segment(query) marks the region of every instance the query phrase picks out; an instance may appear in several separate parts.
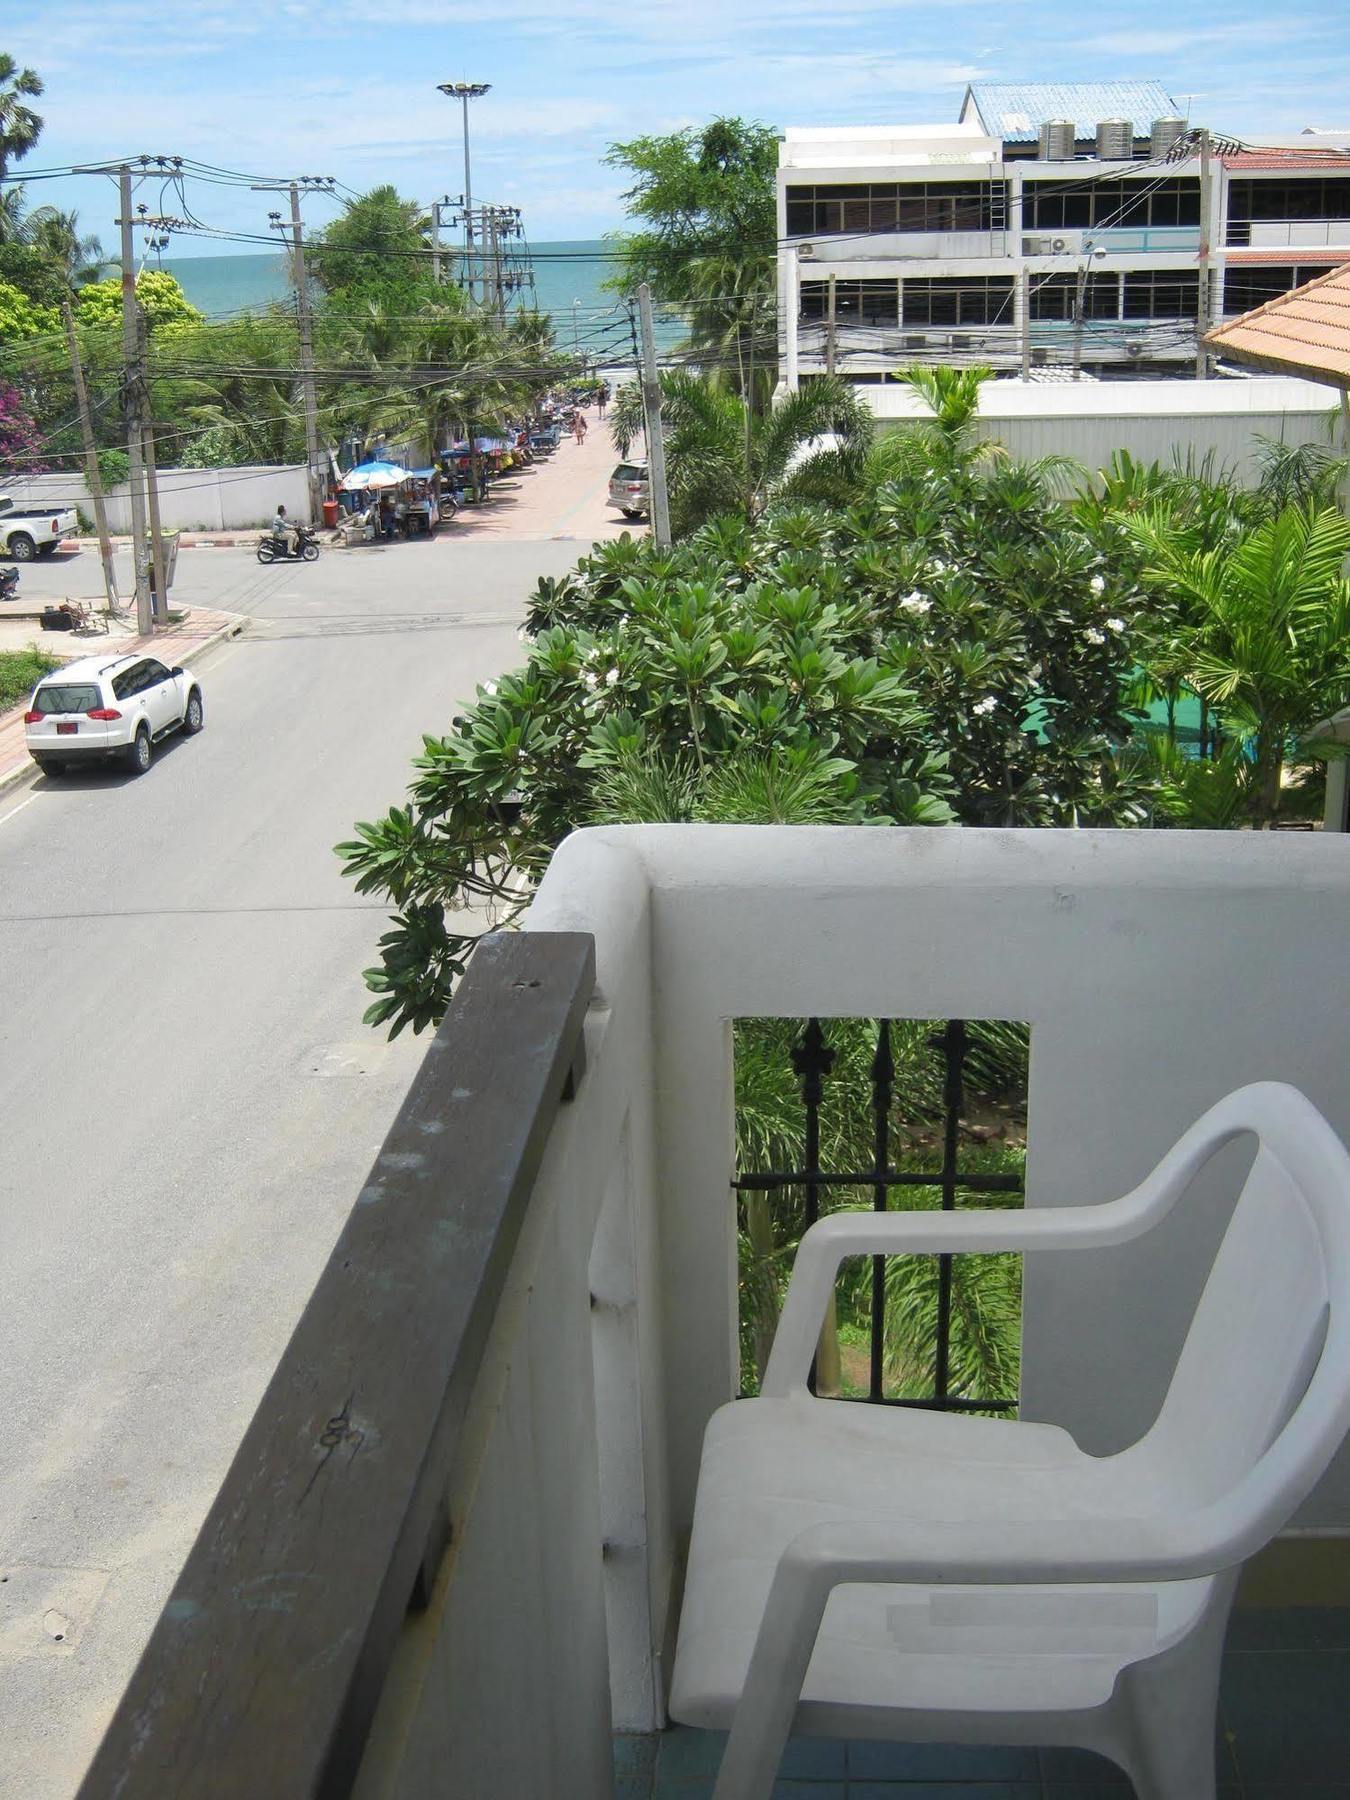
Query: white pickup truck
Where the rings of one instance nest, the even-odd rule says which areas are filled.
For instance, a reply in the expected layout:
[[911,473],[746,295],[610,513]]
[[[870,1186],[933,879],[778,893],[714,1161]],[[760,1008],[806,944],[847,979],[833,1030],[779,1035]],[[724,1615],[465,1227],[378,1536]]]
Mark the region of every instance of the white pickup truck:
[[17,562],[31,562],[37,557],[51,554],[63,537],[76,535],[77,517],[74,508],[55,506],[40,510],[16,507],[9,495],[0,495],[0,554],[7,555]]

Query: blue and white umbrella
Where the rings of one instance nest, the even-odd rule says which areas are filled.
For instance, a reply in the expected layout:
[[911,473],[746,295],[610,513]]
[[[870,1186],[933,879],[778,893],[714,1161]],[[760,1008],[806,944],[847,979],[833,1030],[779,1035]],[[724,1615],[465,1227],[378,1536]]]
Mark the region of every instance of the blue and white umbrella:
[[385,461],[376,460],[358,465],[349,470],[339,485],[342,491],[378,490],[397,486],[409,478],[410,472],[403,466]]

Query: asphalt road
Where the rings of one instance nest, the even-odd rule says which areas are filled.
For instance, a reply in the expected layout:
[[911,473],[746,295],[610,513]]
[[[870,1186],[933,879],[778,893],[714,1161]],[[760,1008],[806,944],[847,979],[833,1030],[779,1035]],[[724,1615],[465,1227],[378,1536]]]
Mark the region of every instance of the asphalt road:
[[515,663],[522,601],[540,573],[562,573],[577,557],[577,543],[497,542],[456,544],[453,555],[415,544],[262,571],[245,550],[184,551],[179,568],[193,598],[251,613],[249,631],[202,663],[207,729],[164,746],[146,778],[108,772],[37,783],[0,796],[0,1353],[6,1413],[0,1498],[0,1796],[39,1800],[71,1794],[420,1057],[425,1039],[387,1043],[359,1022],[384,910],[352,894],[331,848],[353,825],[401,800],[423,730],[441,728],[478,682]]

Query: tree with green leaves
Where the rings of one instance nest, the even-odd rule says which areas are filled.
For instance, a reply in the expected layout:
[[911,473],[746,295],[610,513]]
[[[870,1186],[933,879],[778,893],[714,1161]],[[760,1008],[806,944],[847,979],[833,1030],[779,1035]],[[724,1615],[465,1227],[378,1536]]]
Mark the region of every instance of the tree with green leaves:
[[307,257],[307,269],[327,295],[347,294],[349,305],[359,293],[379,302],[389,312],[404,311],[437,291],[432,278],[428,219],[420,202],[402,197],[393,186],[386,183],[345,202],[343,214],[314,235]]
[[11,163],[22,159],[35,145],[43,129],[43,120],[26,102],[41,97],[45,85],[31,68],[20,68],[10,54],[0,52],[0,184],[7,178]]
[[97,235],[85,233],[81,230],[77,212],[43,204],[28,214],[23,225],[24,242],[38,253],[56,273],[63,287],[70,291],[97,280],[104,260],[101,242]]
[[1164,649],[1169,665],[1183,671],[1186,684],[1221,713],[1226,733],[1240,738],[1252,768],[1248,801],[1255,823],[1267,827],[1278,817],[1285,766],[1316,725],[1350,702],[1350,585],[1342,571],[1350,546],[1350,523],[1335,507],[1291,504],[1254,526],[1211,546],[1158,509],[1133,516],[1127,526],[1144,555],[1143,579],[1154,589],[1181,602],[1187,624]]
[[682,537],[712,518],[732,514],[753,523],[774,498],[783,499],[831,479],[844,484],[857,478],[872,438],[872,416],[852,385],[830,376],[813,380],[767,413],[757,413],[749,401],[734,392],[684,371],[669,371],[662,376],[662,416],[666,440],[672,531]]
[[[151,336],[160,330],[204,324],[204,315],[189,303],[178,281],[166,270],[144,270],[136,278],[136,296]],[[120,326],[122,317],[122,282],[120,275],[111,279],[89,283],[78,290],[76,297],[76,317],[79,324],[93,327]]]
[[776,134],[765,126],[735,118],[718,118],[705,126],[613,144],[605,161],[634,177],[623,197],[636,228],[618,239],[621,268],[609,285],[631,298],[644,280],[657,299],[687,309],[690,321],[689,346],[706,372],[763,407],[773,389],[776,357]]

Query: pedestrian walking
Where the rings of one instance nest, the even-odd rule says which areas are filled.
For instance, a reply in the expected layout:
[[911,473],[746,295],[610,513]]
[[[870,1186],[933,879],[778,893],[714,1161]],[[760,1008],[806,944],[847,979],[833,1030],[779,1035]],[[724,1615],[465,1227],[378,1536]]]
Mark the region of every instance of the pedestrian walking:
[[574,431],[576,443],[579,447],[584,444],[587,430],[587,422],[583,412],[579,406],[574,412]]
[[605,409],[609,396],[608,384],[602,382],[597,392],[598,412],[598,419],[603,420],[605,413]]

